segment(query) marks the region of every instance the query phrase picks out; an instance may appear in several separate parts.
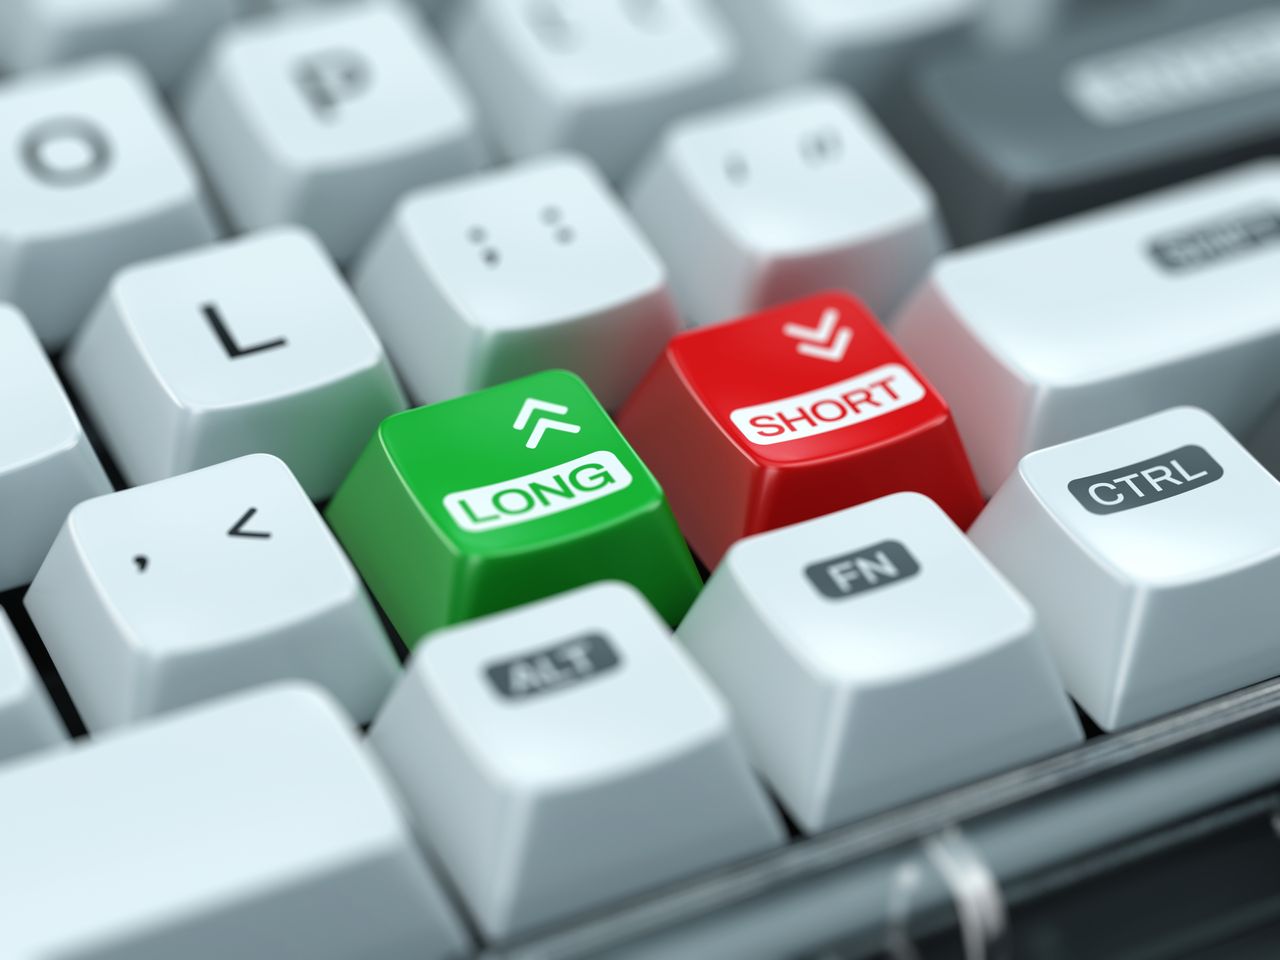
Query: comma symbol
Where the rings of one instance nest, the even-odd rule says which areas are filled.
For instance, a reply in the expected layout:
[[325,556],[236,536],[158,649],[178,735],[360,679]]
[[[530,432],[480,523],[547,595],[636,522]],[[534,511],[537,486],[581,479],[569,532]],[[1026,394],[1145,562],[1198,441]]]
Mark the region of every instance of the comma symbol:
[[137,555],[132,560],[140,573],[145,572],[149,564],[149,560],[147,556],[143,555]]

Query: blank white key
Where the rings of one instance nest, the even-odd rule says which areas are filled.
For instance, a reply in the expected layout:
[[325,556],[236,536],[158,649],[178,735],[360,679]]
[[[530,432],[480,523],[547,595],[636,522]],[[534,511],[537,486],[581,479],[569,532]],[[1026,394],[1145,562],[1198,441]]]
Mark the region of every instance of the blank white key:
[[970,530],[974,540],[1036,606],[1061,673],[1071,694],[1104,730],[1123,727],[1280,674],[1280,648],[1273,635],[1280,616],[1280,485],[1209,414],[1190,408],[1178,408],[1026,456]]
[[934,793],[1068,747],[1082,739],[1082,731],[1045,649],[1034,612],[931,500],[917,493],[903,493],[741,541],[733,546],[678,630],[679,638],[729,698],[756,763],[795,820],[809,833]]
[[1280,162],[1272,160],[1246,166],[1092,213],[945,255],[926,284],[892,324],[896,338],[950,405],[984,493],[993,493],[1028,452],[1184,403],[1204,408],[1240,437],[1248,434],[1280,396],[1280,303],[1275,294],[1280,268]]
[[210,241],[216,234],[206,209],[196,171],[144,75],[128,62],[111,60],[59,69],[0,85],[0,295],[0,299],[12,302],[24,311],[46,348],[59,349],[83,320],[115,271],[135,260]]
[[87,726],[96,731],[249,686],[284,678],[304,678],[328,688],[360,723],[369,721],[397,673],[394,654],[356,573],[317,512],[282,462],[268,455],[256,455],[82,503],[73,510],[25,598],[25,604]]
[[628,199],[637,218],[668,263],[683,312],[697,325],[716,322],[830,289],[845,289],[859,296],[877,315],[886,316],[916,285],[945,242],[933,193],[860,102],[833,88],[812,87],[693,117],[674,126],[632,184]]
[[157,83],[167,86],[181,78],[212,33],[232,18],[236,11],[235,0],[6,0],[0,15],[0,65],[16,71],[102,53],[116,53],[131,56],[144,65]]
[[448,39],[454,58],[491,121],[497,141],[509,157],[520,157],[556,149],[579,150],[592,158],[612,181],[625,177],[667,122],[681,115],[729,99],[737,93],[739,63],[735,40],[705,0],[468,0],[455,8]]
[[343,716],[314,689],[290,684],[234,698],[0,772],[0,898],[5,904],[5,956],[89,960],[225,960],[229,958],[306,957],[312,960],[349,960],[354,957],[450,960],[471,952],[459,921],[414,844],[396,803]]
[[29,660],[6,614],[0,609],[0,761],[63,743],[68,735],[39,677]]
[[47,357],[21,314],[0,303],[0,592],[29,583],[71,507],[80,501],[109,492],[112,488]]
[[[983,4],[981,0],[745,0],[718,0],[718,7],[735,26],[743,40],[744,54],[753,76],[770,84],[789,84],[816,78],[829,78],[851,84],[859,93],[876,101],[886,93],[907,61],[922,54],[928,47],[971,25]],[[1023,5],[1036,5],[1042,0],[1016,0]]]
[[286,461],[312,499],[323,500],[334,492],[381,419],[404,408],[404,400],[378,340],[346,285],[314,237],[301,231],[282,229],[135,266],[121,273],[67,352],[64,368],[127,480],[134,486],[254,452],[273,453]]
[[417,186],[470,171],[482,165],[486,155],[471,102],[437,47],[407,8],[387,2],[339,5],[247,22],[219,36],[187,93],[182,111],[186,128],[234,224],[243,231],[292,221],[313,229],[339,261],[353,257],[401,194]]
[[371,743],[398,783],[429,845],[438,853],[484,932],[495,939],[512,936],[674,880],[766,850],[782,842],[781,824],[747,765],[723,702],[673,641],[666,627],[634,588],[606,582],[440,632],[420,644],[405,675],[370,730]]
[[355,272],[355,288],[416,402],[434,402],[548,368],[567,368],[582,376],[607,408],[619,407],[679,326],[663,265],[594,169],[579,158],[561,156],[530,161],[504,170],[427,189],[407,198],[382,230]]

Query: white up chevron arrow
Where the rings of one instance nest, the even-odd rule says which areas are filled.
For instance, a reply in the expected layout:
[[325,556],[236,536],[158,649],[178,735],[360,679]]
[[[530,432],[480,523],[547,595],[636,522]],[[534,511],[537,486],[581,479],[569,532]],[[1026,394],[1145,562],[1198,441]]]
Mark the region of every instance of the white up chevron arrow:
[[840,326],[841,313],[838,308],[830,307],[823,312],[816,327],[811,328],[800,324],[788,323],[783,326],[783,333],[790,338],[802,341],[797,347],[797,351],[802,354],[831,362],[838,362],[844,359],[853,339],[853,328]]
[[546,413],[556,416],[568,415],[569,410],[565,406],[530,397],[526,399],[512,428],[521,432],[532,420],[533,430],[526,443],[528,450],[537,448],[545,432],[549,430],[554,430],[574,434],[579,433],[582,428],[578,425],[544,416],[539,416],[534,420],[534,414]]

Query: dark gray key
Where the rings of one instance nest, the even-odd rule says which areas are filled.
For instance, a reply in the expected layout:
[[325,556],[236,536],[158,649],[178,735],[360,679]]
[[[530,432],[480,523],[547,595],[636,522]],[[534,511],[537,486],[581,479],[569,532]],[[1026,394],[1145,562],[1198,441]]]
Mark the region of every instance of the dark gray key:
[[1147,0],[1112,4],[1105,11],[1091,4],[1043,43],[1018,50],[954,53],[945,59],[918,67],[905,83],[891,115],[896,134],[938,190],[957,241],[970,242],[1084,210],[1255,157],[1280,152],[1280,2],[1255,0]]

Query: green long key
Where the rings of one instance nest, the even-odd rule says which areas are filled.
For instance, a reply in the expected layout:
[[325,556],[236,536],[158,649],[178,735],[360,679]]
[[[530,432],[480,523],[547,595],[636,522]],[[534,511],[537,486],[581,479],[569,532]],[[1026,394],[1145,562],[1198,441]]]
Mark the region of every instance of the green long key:
[[412,646],[434,628],[554,594],[593,581],[619,579],[637,586],[673,626],[682,617],[701,587],[701,579],[659,485],[579,377],[563,371],[548,371],[456,399],[394,415],[383,422],[327,509],[328,520],[406,644]]

